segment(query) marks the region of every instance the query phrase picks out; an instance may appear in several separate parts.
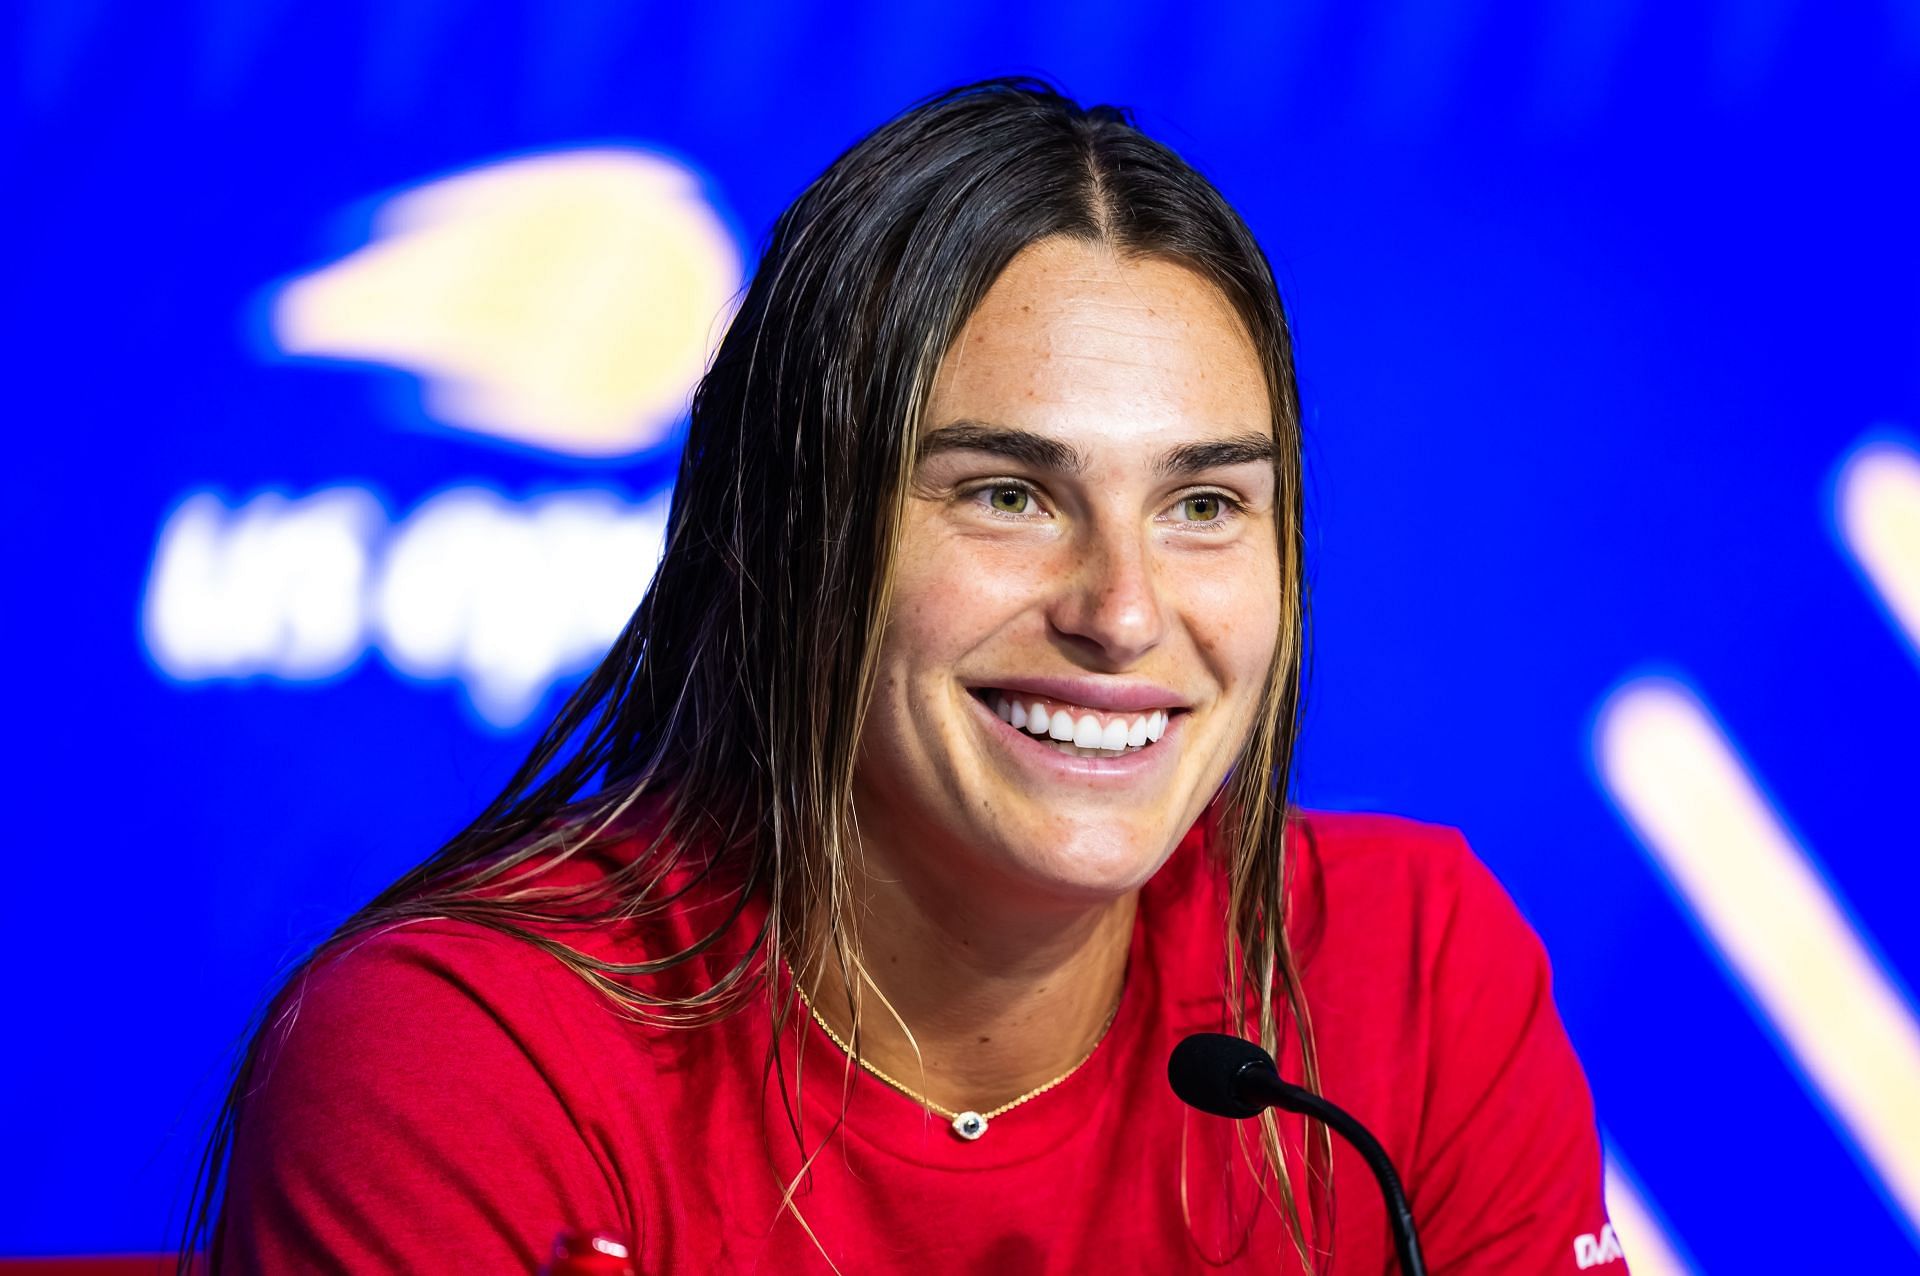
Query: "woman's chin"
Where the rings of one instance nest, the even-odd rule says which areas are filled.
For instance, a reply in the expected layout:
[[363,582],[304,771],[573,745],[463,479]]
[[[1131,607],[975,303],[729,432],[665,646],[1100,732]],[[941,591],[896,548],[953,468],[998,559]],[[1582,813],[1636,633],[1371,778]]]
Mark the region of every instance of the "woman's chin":
[[1172,840],[1143,838],[1136,829],[1082,829],[1063,839],[1003,843],[995,849],[1010,877],[1031,883],[1036,891],[1076,902],[1097,903],[1122,897],[1140,888],[1157,871],[1172,849]]

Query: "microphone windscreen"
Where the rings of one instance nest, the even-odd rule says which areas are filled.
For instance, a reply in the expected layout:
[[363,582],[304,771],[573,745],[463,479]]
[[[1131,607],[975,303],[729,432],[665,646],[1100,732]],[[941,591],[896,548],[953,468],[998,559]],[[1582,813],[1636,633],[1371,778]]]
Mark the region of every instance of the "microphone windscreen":
[[1177,1096],[1184,1102],[1209,1114],[1238,1119],[1253,1117],[1263,1110],[1261,1105],[1249,1103],[1240,1097],[1238,1078],[1249,1066],[1260,1065],[1271,1071],[1275,1069],[1271,1056],[1257,1044],[1225,1033],[1195,1033],[1179,1042],[1169,1057],[1168,1079]]

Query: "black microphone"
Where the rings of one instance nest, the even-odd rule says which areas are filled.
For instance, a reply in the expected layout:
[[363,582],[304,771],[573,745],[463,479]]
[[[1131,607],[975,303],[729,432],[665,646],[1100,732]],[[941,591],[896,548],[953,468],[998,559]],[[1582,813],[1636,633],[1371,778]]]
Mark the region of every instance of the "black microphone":
[[1374,1174],[1385,1199],[1393,1241],[1403,1276],[1427,1276],[1412,1213],[1400,1179],[1380,1143],[1353,1117],[1318,1095],[1280,1079],[1273,1058],[1257,1044],[1231,1035],[1196,1032],[1180,1041],[1169,1058],[1168,1077],[1175,1094],[1185,1103],[1210,1114],[1237,1119],[1251,1118],[1271,1106],[1317,1119],[1342,1136],[1362,1155]]

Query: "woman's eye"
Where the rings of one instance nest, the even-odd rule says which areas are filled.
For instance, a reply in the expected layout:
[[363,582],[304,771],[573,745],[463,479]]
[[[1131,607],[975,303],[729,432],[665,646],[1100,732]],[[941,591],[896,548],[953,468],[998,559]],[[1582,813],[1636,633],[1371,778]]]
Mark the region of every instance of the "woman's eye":
[[1005,486],[988,489],[989,504],[995,511],[1010,514],[1026,514],[1032,506],[1032,494],[1026,489],[1018,487]]
[[1217,522],[1227,514],[1227,501],[1218,494],[1196,494],[1182,499],[1176,507],[1188,521],[1203,523]]

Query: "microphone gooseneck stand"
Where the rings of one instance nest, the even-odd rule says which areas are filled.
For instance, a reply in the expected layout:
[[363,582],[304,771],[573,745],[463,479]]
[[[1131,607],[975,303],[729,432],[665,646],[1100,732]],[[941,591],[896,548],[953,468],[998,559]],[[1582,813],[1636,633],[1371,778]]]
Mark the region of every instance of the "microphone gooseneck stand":
[[1399,1176],[1378,1140],[1348,1113],[1316,1094],[1281,1080],[1272,1057],[1256,1043],[1225,1034],[1197,1033],[1184,1038],[1174,1049],[1168,1063],[1168,1078],[1179,1099],[1200,1110],[1228,1118],[1247,1119],[1273,1106],[1321,1121],[1349,1142],[1370,1166],[1385,1200],[1394,1246],[1403,1276],[1427,1276],[1412,1213]]

